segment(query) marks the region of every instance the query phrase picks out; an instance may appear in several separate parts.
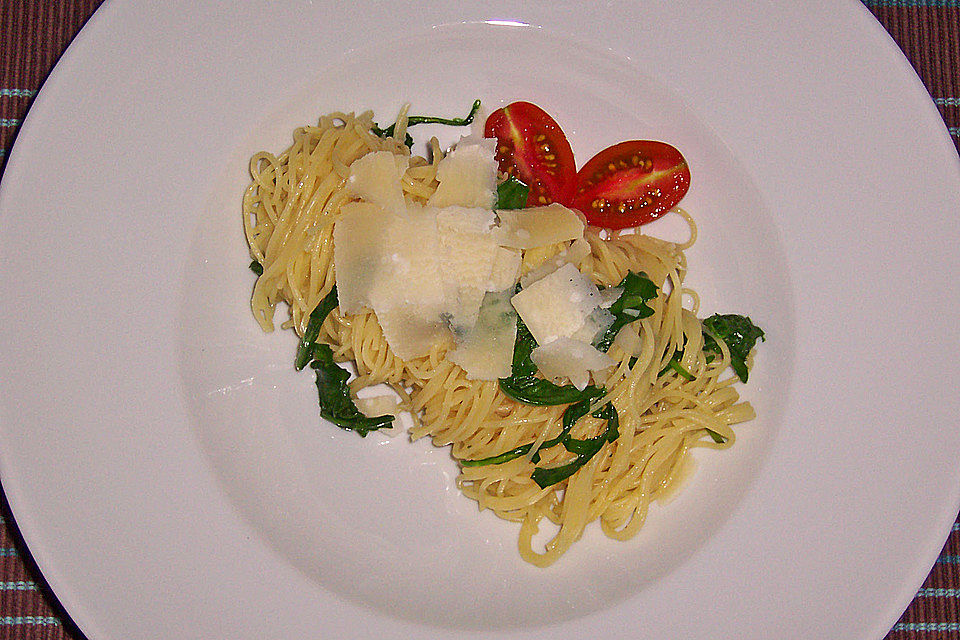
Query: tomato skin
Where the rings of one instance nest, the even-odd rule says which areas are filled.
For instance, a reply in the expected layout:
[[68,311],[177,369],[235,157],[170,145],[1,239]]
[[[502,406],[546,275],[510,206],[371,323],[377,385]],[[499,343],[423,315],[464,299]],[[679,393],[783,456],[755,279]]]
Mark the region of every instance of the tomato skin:
[[690,172],[686,160],[676,148],[664,142],[635,140],[618,143],[600,152],[584,165],[577,174],[577,184],[571,206],[581,211],[592,225],[612,229],[619,229],[638,226],[649,222],[661,216],[676,205],[688,191],[690,183]]
[[576,167],[572,150],[562,130],[555,120],[539,107],[531,103],[522,101],[512,103],[493,112],[485,122],[484,137],[495,137],[497,141],[496,157],[500,171],[516,177],[530,187],[526,206],[537,206],[555,202],[569,206],[576,184]]

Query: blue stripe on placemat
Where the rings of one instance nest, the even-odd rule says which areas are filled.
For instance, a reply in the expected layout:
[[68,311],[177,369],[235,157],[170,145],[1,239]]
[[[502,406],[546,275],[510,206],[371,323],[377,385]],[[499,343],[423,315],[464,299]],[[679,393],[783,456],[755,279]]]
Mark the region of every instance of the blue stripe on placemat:
[[38,587],[36,583],[32,581],[0,581],[0,591],[34,591],[38,589]]
[[956,136],[954,137],[960,136],[960,127],[948,127],[948,133],[952,136]]
[[12,547],[4,547],[0,549],[0,557],[17,557],[18,555],[16,549]]
[[8,626],[13,625],[51,625],[58,626],[61,624],[58,618],[51,616],[4,616],[0,618],[0,625]]
[[938,558],[936,562],[942,564],[960,564],[960,556],[954,555],[943,554]]
[[18,127],[21,121],[18,119],[14,119],[2,118],[0,121],[0,127]]
[[929,622],[907,623],[902,622],[896,624],[892,630],[895,631],[908,631],[931,632],[943,632],[956,631],[960,630],[960,623],[950,622]]
[[917,597],[935,597],[956,598],[960,597],[960,589],[952,588],[921,588],[917,593]]
[[934,101],[938,106],[960,106],[960,98],[950,97],[945,97],[943,98],[935,98]]
[[37,92],[36,90],[9,88],[0,88],[0,97],[11,97],[15,98],[24,97],[33,97]]

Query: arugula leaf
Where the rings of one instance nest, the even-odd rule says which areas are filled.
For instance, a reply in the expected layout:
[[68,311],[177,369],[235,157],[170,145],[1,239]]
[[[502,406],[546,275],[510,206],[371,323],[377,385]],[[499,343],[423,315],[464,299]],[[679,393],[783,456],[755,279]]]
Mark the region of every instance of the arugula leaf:
[[[758,339],[765,340],[765,335],[762,329],[753,324],[749,317],[733,314],[716,314],[702,321],[703,326],[722,340],[727,346],[731,355],[731,366],[741,381],[745,383],[748,378],[746,359]],[[721,350],[713,336],[705,332],[703,351],[711,351],[720,354]]]
[[622,327],[634,321],[651,316],[655,311],[645,303],[657,297],[658,287],[643,272],[637,273],[630,271],[617,286],[623,288],[621,295],[609,308],[615,319],[612,325],[594,342],[594,346],[601,352],[607,352]]
[[[562,427],[561,432],[557,437],[544,441],[533,455],[531,460],[535,463],[540,461],[539,451],[555,446],[568,439],[573,424],[589,411],[590,399],[584,399],[567,407],[562,416]],[[534,443],[529,443],[506,452],[486,458],[471,460],[460,460],[463,466],[473,467],[504,463],[517,458],[528,453],[532,447]]]
[[350,374],[333,360],[333,353],[329,344],[317,343],[312,348],[310,366],[316,373],[316,385],[318,389],[320,416],[344,429],[356,431],[362,438],[371,431],[391,426],[394,419],[390,414],[374,417],[367,417],[358,409],[351,396],[347,382]]
[[527,404],[539,406],[549,406],[573,403],[585,399],[591,399],[600,397],[606,393],[604,389],[590,384],[581,391],[572,385],[559,385],[541,378],[517,378],[500,379],[500,388],[506,394],[514,399]]
[[601,434],[593,438],[585,439],[577,439],[567,436],[562,443],[565,449],[577,456],[573,461],[556,467],[536,467],[530,476],[542,489],[562,481],[572,475],[589,461],[592,457],[598,453],[605,443],[615,441],[619,436],[619,421],[618,414],[613,404],[608,402],[605,406],[591,414],[595,417],[607,420],[607,429]]
[[[559,435],[542,443],[532,457],[532,462],[536,464],[540,461],[539,451],[561,444],[570,452],[576,454],[577,458],[570,462],[557,467],[534,467],[531,477],[542,489],[557,483],[573,474],[595,455],[606,442],[614,442],[619,436],[619,421],[618,414],[613,404],[609,402],[591,414],[595,417],[607,420],[607,427],[602,435],[587,439],[576,439],[569,436],[573,426],[578,420],[589,412],[590,399],[586,399],[569,406],[564,412],[562,419],[562,429]],[[525,455],[531,450],[533,443],[529,443],[507,452],[487,458],[472,460],[461,460],[461,466],[474,467],[505,463]]]
[[529,188],[526,184],[511,175],[509,178],[497,186],[497,200],[493,208],[500,210],[515,209],[521,209],[525,208],[529,192]]
[[524,455],[529,452],[533,443],[529,443],[498,455],[482,459],[468,460],[460,460],[461,466],[468,467],[485,466],[495,464],[501,464],[512,460]]
[[658,377],[663,376],[667,371],[672,370],[682,377],[689,381],[693,381],[697,378],[684,368],[680,363],[683,356],[683,351],[676,351],[674,355],[665,367],[659,372]]
[[[532,361],[531,356],[532,352],[538,345],[535,339],[530,331],[523,321],[518,316],[517,325],[517,331],[511,369],[511,378],[534,376],[539,370]],[[516,285],[519,291],[520,285]]]
[[537,343],[522,320],[518,318],[517,323],[518,328],[510,377],[498,380],[501,390],[509,396],[521,402],[539,406],[547,406],[574,403],[582,400],[600,397],[605,393],[605,389],[590,385],[581,390],[572,385],[558,385],[550,381],[536,377],[537,369],[530,356]]
[[590,397],[569,405],[562,415],[561,422],[562,427],[561,432],[557,437],[544,441],[537,450],[532,457],[532,462],[536,463],[540,461],[539,452],[565,442],[570,438],[569,434],[574,424],[582,417],[586,415],[589,411],[591,401]]
[[306,367],[312,358],[321,327],[326,317],[338,304],[338,294],[335,284],[329,293],[320,301],[315,309],[311,312],[309,321],[303,337],[299,343],[295,360],[295,367],[298,372]]
[[333,361],[333,353],[330,345],[317,342],[322,324],[328,315],[338,304],[337,289],[335,285],[320,302],[312,313],[303,337],[299,343],[295,360],[295,367],[298,371],[309,365],[315,371],[321,417],[326,419],[344,429],[356,431],[362,438],[371,431],[391,426],[395,417],[391,415],[368,417],[359,410],[351,396],[347,383],[350,373]]
[[[474,102],[467,116],[460,118],[445,118],[430,116],[408,116],[407,121],[407,128],[419,124],[441,124],[453,126],[465,126],[471,124],[475,116],[481,105],[481,101],[477,98]],[[397,123],[395,123],[383,129],[374,124],[371,131],[374,135],[383,138],[393,137]],[[413,144],[413,140],[408,132],[405,137],[405,144],[410,148]]]
[[250,263],[249,267],[257,276],[261,276],[264,270],[262,264],[255,260]]

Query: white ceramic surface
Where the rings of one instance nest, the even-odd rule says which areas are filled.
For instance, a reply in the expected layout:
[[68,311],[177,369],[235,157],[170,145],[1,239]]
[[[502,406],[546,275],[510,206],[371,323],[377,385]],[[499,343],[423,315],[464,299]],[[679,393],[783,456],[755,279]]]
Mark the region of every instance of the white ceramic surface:
[[[90,640],[119,638],[466,637],[572,637],[597,632],[613,637],[878,638],[889,629],[931,567],[957,511],[960,489],[957,373],[956,286],[960,163],[937,112],[895,45],[859,3],[772,3],[741,13],[723,2],[653,2],[631,7],[486,3],[372,9],[368,4],[113,2],[101,9],[75,41],[35,101],[9,160],[0,193],[0,231],[8,241],[0,290],[8,339],[0,347],[0,477],[23,535],[53,589]],[[445,450],[375,434],[363,440],[319,422],[310,375],[292,371],[293,336],[260,333],[248,310],[251,274],[238,219],[248,155],[285,146],[292,128],[332,109],[373,109],[384,124],[407,99],[421,112],[460,114],[476,96],[490,108],[519,98],[541,103],[563,124],[581,163],[602,147],[628,137],[664,138],[685,151],[695,177],[686,204],[701,226],[687,281],[703,295],[705,310],[747,312],[769,333],[746,391],[761,418],[741,428],[733,451],[700,455],[691,483],[629,543],[612,543],[593,530],[553,568],[538,571],[516,558],[516,526],[481,513],[455,490],[456,467]],[[674,233],[668,220],[651,232]]]

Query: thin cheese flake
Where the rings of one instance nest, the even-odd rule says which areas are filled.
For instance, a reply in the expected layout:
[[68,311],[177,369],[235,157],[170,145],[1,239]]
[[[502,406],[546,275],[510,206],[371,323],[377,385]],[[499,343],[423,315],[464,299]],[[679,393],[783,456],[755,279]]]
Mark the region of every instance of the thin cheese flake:
[[572,338],[562,337],[549,343],[536,347],[531,354],[531,358],[545,378],[552,380],[566,378],[580,390],[584,389],[589,383],[591,372],[604,370],[616,364],[612,358],[588,344]]
[[388,394],[363,397],[359,397],[354,401],[357,407],[366,417],[377,417],[383,415],[388,415],[397,416],[399,412],[398,403],[398,396]]
[[364,309],[371,309],[376,313],[386,339],[395,354],[405,360],[426,355],[434,343],[449,336],[442,316],[446,307],[439,260],[440,247],[435,210],[414,205],[406,207],[402,216],[371,203],[359,202],[345,205],[334,229],[334,257],[340,310],[344,313],[357,313]]
[[575,211],[555,203],[545,206],[513,210],[498,210],[497,215],[500,221],[499,227],[494,230],[494,236],[501,246],[519,249],[530,249],[582,238],[585,225],[580,216]]
[[457,206],[471,208],[475,207],[490,210],[496,201],[497,171],[498,166],[495,157],[495,139],[477,138],[461,138],[460,143],[441,160],[437,168],[437,178],[439,184],[435,192],[428,201],[429,205],[439,207]]
[[[614,323],[615,319],[614,315],[607,309],[601,306],[596,308],[586,317],[582,326],[571,337],[584,343],[591,344],[596,340]],[[603,296],[603,292],[601,292],[601,297]]]
[[510,376],[517,326],[517,315],[510,302],[513,292],[512,288],[498,292],[487,292],[484,297],[477,321],[470,331],[460,338],[456,349],[448,354],[447,358],[465,370],[468,379],[493,380]]
[[514,288],[520,276],[522,260],[522,253],[518,250],[496,247],[490,279],[487,285],[487,291],[500,291]]
[[416,304],[403,303],[383,310],[375,310],[378,320],[391,351],[401,359],[407,361],[427,355],[433,346],[450,336],[446,323],[442,320],[439,314],[431,316]]
[[566,263],[554,272],[533,283],[512,297],[511,302],[537,342],[542,345],[553,341],[561,337],[570,337],[583,327],[585,321],[598,306],[601,299],[599,289],[572,264]]
[[447,309],[454,331],[463,330],[473,326],[477,319],[484,296],[489,284],[498,248],[490,233],[490,229],[494,222],[493,211],[486,209],[453,206],[440,209],[437,213],[437,228],[441,247],[439,263]]
[[567,263],[577,266],[590,252],[590,248],[589,244],[586,240],[581,238],[574,241],[570,246],[559,253],[545,260],[544,263],[532,269],[520,278],[521,286],[526,287],[557,269]]
[[348,192],[370,203],[378,205],[387,211],[398,213],[405,208],[401,179],[409,163],[409,159],[403,156],[399,156],[387,151],[380,151],[364,155],[350,165],[350,173],[344,186]]
[[341,216],[334,226],[334,259],[340,312],[354,315],[365,309],[373,309],[373,299],[379,297],[377,291],[386,282],[392,267],[389,258],[392,254],[394,239],[389,230],[393,225],[393,216],[377,205],[365,202],[345,204],[341,209]]

